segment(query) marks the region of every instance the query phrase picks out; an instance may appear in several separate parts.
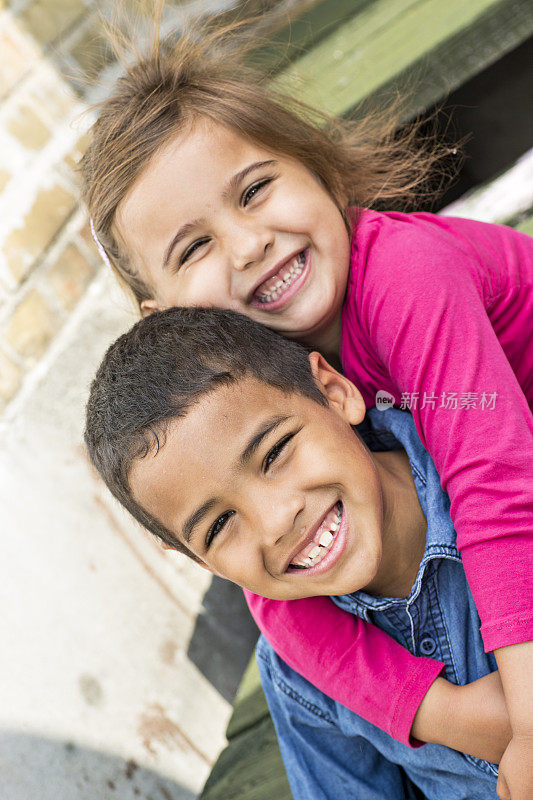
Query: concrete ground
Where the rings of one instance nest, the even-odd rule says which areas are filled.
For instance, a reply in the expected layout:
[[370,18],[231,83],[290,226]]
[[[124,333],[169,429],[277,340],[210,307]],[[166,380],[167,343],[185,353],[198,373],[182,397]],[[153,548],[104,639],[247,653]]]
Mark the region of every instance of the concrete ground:
[[105,271],[96,280],[43,365],[39,375],[0,429],[0,498],[2,533],[0,639],[4,648],[0,666],[0,797],[12,800],[192,800],[199,791],[222,745],[232,697],[257,635],[239,590],[221,581],[211,583],[210,576],[181,555],[165,552],[121,511],[91,471],[82,446],[83,409],[90,380],[107,345],[135,319]]

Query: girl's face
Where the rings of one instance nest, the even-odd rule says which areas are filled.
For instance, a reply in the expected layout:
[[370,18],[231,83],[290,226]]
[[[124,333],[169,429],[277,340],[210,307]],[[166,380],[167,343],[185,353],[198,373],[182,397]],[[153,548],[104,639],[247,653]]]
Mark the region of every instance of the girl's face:
[[295,160],[264,149],[223,126],[203,118],[196,121],[188,133],[180,133],[155,155],[118,207],[115,221],[116,233],[135,267],[153,291],[153,299],[143,302],[143,312],[174,306],[215,306],[235,310],[282,333],[328,351],[338,349],[341,310],[348,274],[350,250],[349,237],[339,207],[312,172]]

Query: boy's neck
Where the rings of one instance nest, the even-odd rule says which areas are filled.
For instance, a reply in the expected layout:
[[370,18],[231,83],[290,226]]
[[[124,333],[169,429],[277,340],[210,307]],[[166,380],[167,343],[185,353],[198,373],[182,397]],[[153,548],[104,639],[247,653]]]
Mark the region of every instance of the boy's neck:
[[415,580],[426,544],[427,522],[419,502],[407,454],[401,450],[395,451],[373,453],[374,459],[380,479],[383,495],[383,549],[381,562],[376,576],[365,589],[369,594],[391,597],[408,597]]

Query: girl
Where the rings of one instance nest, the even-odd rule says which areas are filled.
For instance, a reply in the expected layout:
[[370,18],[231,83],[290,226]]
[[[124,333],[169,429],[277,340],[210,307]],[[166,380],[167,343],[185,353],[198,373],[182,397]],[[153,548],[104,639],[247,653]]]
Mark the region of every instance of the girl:
[[[500,796],[521,800],[533,792],[533,719],[531,565],[531,489],[533,354],[526,346],[533,314],[533,241],[508,228],[425,214],[381,213],[370,209],[378,203],[408,201],[441,153],[417,150],[414,129],[394,139],[394,124],[377,115],[358,124],[326,119],[271,88],[237,57],[218,47],[229,31],[182,37],[172,49],[160,46],[128,70],[102,108],[84,164],[85,194],[99,248],[145,313],[175,305],[213,305],[235,309],[338,360],[349,378],[366,389],[365,400],[370,407],[379,396],[411,409],[422,443],[431,454],[448,494],[468,580],[478,609],[486,650],[495,650],[514,734],[500,764]],[[323,691],[407,744],[417,731],[417,709],[442,666],[426,658],[415,658],[370,626],[345,617],[326,597],[282,603],[247,595],[257,624],[283,659]],[[427,638],[420,641],[420,656],[432,656]],[[332,669],[342,655],[347,669],[340,675]]]

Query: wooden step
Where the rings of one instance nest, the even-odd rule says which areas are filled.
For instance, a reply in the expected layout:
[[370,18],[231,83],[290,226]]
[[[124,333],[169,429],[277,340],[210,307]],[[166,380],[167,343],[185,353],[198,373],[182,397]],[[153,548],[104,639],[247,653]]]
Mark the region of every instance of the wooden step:
[[302,100],[315,107],[335,115],[354,115],[362,100],[395,92],[410,93],[409,114],[414,115],[438,102],[450,92],[527,39],[533,32],[533,3],[528,0],[391,0],[376,0],[370,3],[354,3],[354,13],[320,41],[307,53],[282,72],[277,80]]

